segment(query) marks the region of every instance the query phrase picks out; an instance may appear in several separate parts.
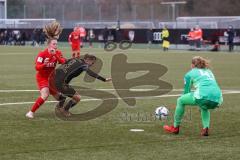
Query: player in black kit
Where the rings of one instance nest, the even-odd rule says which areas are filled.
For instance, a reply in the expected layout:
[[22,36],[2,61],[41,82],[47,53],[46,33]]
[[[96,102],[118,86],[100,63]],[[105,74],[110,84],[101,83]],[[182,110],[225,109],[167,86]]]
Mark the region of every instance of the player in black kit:
[[[69,84],[72,79],[78,76],[84,71],[89,75],[102,81],[106,82],[111,81],[111,78],[104,78],[89,69],[89,67],[93,65],[95,63],[96,59],[97,58],[93,55],[88,54],[84,55],[83,59],[79,58],[73,58],[68,60],[63,64],[58,67],[52,75],[50,79],[50,86],[55,90],[58,92],[62,93],[64,96],[61,96],[61,98],[56,108],[58,110],[65,116],[71,116],[71,114],[69,111],[69,109],[76,105],[80,100],[81,98],[80,94],[73,89]],[[65,95],[66,96],[71,98],[72,99],[66,102],[65,103],[66,98]]]

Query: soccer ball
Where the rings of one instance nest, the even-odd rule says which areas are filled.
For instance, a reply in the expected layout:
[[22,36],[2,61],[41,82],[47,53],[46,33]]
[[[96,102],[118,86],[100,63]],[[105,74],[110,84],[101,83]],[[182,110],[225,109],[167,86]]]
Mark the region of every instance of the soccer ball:
[[155,113],[156,118],[161,120],[166,119],[169,113],[169,110],[164,106],[160,106],[156,108]]

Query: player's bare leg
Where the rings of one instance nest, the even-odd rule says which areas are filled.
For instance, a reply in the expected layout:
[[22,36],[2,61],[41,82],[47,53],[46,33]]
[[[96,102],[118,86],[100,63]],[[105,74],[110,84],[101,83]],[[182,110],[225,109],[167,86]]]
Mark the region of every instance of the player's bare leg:
[[77,53],[77,58],[81,57],[80,56],[80,50],[78,50]]
[[76,56],[76,52],[74,50],[72,53],[72,58],[75,58]]

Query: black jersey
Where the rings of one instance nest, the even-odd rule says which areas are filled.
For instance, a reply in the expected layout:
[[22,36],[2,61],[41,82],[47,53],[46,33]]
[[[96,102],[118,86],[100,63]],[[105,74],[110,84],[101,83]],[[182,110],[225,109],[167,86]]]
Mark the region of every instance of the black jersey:
[[92,71],[89,69],[89,65],[85,63],[83,59],[76,58],[72,58],[72,59],[67,60],[64,64],[60,65],[56,70],[55,76],[57,77],[54,77],[64,83],[68,84],[72,79],[78,76],[84,71],[86,71],[87,74],[93,77],[103,81],[105,81],[107,80],[96,73]]

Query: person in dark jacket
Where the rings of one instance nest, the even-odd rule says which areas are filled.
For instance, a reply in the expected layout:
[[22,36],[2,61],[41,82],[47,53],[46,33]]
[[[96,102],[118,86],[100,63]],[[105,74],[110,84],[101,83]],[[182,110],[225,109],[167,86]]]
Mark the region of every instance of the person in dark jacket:
[[232,52],[234,49],[234,43],[235,29],[234,31],[233,26],[230,25],[228,28],[227,32],[228,38],[229,52]]

